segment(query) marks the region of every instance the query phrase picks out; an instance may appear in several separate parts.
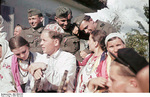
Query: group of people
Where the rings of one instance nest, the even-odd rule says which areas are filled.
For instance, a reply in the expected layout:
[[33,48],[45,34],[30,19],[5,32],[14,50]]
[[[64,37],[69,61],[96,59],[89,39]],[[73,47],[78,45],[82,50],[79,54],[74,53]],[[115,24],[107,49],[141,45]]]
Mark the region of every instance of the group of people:
[[[72,24],[71,21],[72,17],[72,12],[70,8],[62,6],[59,6],[56,10],[55,23],[50,23],[44,27],[42,21],[43,23],[43,16],[41,11],[37,9],[28,9],[28,21],[31,27],[27,29],[21,29],[22,31],[18,34],[16,34],[7,41],[3,35],[1,28],[3,27],[2,22],[2,16],[0,22],[1,31],[0,35],[0,92],[15,93],[50,92],[58,92],[87,93],[91,93],[100,92],[98,93],[109,92],[149,92],[149,64],[146,59],[138,54],[134,49],[130,48],[126,48],[126,44],[124,36],[120,33],[118,33],[114,27],[110,24],[99,20],[93,21],[91,17],[87,15],[81,15],[75,18]],[[84,50],[80,51],[80,41],[81,39],[85,40],[86,45]]]

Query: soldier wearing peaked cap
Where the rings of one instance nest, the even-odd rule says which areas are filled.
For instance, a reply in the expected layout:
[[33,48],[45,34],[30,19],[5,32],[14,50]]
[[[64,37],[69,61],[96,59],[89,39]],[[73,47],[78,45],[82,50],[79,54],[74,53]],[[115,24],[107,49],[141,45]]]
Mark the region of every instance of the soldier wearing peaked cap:
[[[82,59],[79,52],[80,48],[80,43],[79,38],[72,33],[72,29],[75,27],[71,24],[72,14],[72,12],[70,8],[64,6],[60,6],[56,8],[56,14],[55,19],[56,21],[57,27],[53,27],[56,26],[56,25],[49,24],[44,28],[51,30],[56,30],[56,29],[52,29],[54,28],[58,28],[60,29],[57,29],[57,31],[61,31],[61,32],[63,36],[63,41],[61,43],[61,49],[65,51],[69,52],[76,56],[76,57],[78,61],[82,61]],[[61,30],[60,28],[61,27]]]
[[24,37],[30,44],[30,48],[31,46],[30,50],[33,52],[37,52],[42,53],[42,50],[40,44],[40,35],[44,28],[42,21],[43,23],[43,16],[41,11],[37,9],[29,9],[28,12],[28,21],[30,25],[30,28],[23,30],[22,29],[21,36]]

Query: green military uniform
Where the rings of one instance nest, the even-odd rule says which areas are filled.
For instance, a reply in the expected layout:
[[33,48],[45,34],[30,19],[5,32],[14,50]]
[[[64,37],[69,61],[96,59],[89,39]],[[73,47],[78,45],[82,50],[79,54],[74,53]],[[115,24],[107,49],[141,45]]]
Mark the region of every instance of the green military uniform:
[[25,29],[27,30],[22,30],[21,34],[20,35],[28,41],[30,45],[30,51],[33,52],[37,52],[42,53],[42,49],[40,45],[40,36],[44,28],[42,25],[41,27],[36,30],[32,29],[34,28]]

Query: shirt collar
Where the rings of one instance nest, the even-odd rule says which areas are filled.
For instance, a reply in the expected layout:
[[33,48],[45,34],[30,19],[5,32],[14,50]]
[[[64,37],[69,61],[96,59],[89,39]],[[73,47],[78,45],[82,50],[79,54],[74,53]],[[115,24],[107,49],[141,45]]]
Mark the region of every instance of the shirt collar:
[[44,26],[42,26],[36,30],[32,28],[33,33],[36,32],[41,33],[44,28]]
[[47,55],[47,58],[51,58],[50,57],[55,59],[60,55],[61,49],[58,50],[58,51],[51,56]]

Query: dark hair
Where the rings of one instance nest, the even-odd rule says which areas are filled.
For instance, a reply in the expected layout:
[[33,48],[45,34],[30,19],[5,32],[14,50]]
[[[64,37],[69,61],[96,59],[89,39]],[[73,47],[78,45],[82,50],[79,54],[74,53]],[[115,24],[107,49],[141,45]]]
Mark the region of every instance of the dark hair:
[[38,17],[43,17],[43,15],[44,14],[40,13],[39,12]]
[[87,15],[86,14],[83,20],[88,21],[92,18],[91,17]]
[[26,41],[23,37],[19,36],[15,36],[15,37],[10,38],[9,42],[9,46],[11,50],[21,47],[25,45],[28,45],[26,46],[30,47],[28,41]]
[[91,32],[92,38],[93,40],[98,42],[103,51],[106,51],[105,40],[106,36],[107,36],[105,31],[101,30],[96,30]]
[[14,27],[20,26],[21,28],[23,27],[19,24],[18,24]]
[[41,32],[44,33],[42,32],[47,32],[48,33],[50,38],[54,39],[58,39],[61,44],[62,38],[62,34],[60,32],[49,30],[45,29]]
[[126,66],[125,66],[118,62],[114,61],[113,61],[111,65],[113,65],[111,66],[115,65],[119,67],[119,69],[117,73],[122,76],[135,77],[137,76]]

